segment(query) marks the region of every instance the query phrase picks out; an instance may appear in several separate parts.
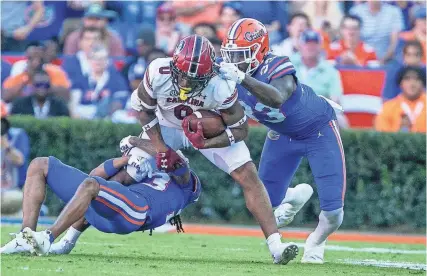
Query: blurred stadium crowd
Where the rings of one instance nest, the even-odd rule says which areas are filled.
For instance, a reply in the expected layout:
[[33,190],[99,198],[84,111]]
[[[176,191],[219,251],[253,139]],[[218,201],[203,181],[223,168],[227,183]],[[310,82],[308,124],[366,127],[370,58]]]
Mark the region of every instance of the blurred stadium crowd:
[[149,63],[156,58],[170,56],[180,38],[195,33],[205,36],[213,43],[218,56],[222,40],[229,26],[239,18],[250,17],[262,21],[269,31],[270,43],[275,54],[289,56],[296,68],[298,80],[313,87],[316,93],[341,103],[346,111],[339,119],[341,128],[354,127],[374,128],[379,131],[400,132],[426,132],[425,74],[426,70],[426,1],[185,1],[68,1],[1,1],[1,44],[2,64],[1,68],[2,128],[1,152],[2,156],[2,188],[22,185],[19,175],[26,174],[21,168],[29,154],[28,138],[24,131],[10,127],[5,116],[12,114],[26,114],[41,119],[53,116],[67,116],[85,119],[105,119],[120,123],[137,123],[129,102],[130,94],[139,84]]

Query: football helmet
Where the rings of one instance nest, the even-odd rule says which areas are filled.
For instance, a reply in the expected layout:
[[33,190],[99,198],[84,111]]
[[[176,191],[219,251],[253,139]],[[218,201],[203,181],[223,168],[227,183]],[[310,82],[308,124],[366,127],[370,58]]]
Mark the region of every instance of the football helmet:
[[171,63],[171,71],[174,89],[173,96],[179,96],[181,100],[186,100],[189,98],[198,96],[207,85],[210,79],[213,77],[214,73],[213,67],[215,59],[215,54],[213,46],[205,37],[197,35],[192,35],[184,38],[179,42],[175,49]]
[[225,62],[234,64],[238,66],[240,70],[244,71],[247,74],[252,74],[259,66],[268,52],[270,51],[269,46],[269,36],[266,27],[260,22],[251,18],[243,18],[234,22],[230,27],[223,41],[221,48],[221,54]]

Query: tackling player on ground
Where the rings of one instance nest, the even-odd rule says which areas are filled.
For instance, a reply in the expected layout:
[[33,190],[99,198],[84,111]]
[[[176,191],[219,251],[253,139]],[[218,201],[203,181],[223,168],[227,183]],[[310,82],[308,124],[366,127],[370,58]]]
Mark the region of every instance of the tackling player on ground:
[[[177,231],[183,230],[178,216],[185,207],[198,200],[201,192],[200,182],[194,172],[190,171],[186,163],[168,174],[163,172],[154,172],[149,178],[147,168],[139,168],[141,157],[156,154],[151,144],[148,140],[142,145],[145,150],[134,148],[130,155],[108,160],[99,166],[89,175],[63,163],[55,157],[43,157],[34,159],[29,166],[25,185],[23,207],[23,222],[21,232],[15,234],[15,238],[0,249],[1,254],[28,252],[44,255],[50,252],[53,241],[74,223],[81,222],[83,217],[93,226],[100,231],[108,233],[126,234],[137,231],[150,230],[169,222],[177,225]],[[55,194],[67,204],[54,224],[45,231],[35,232],[41,205],[45,197],[46,183]],[[74,247],[74,243],[69,248],[69,252]],[[139,175],[134,175],[137,170]],[[182,154],[181,158],[186,159]],[[126,186],[122,184],[131,184]]]
[[312,195],[312,189],[308,184],[299,185],[292,189],[288,188],[302,158],[307,157],[313,174],[319,195],[321,211],[317,228],[309,236],[305,244],[305,251],[301,262],[314,263],[323,263],[325,243],[328,236],[339,228],[343,219],[343,205],[346,181],[346,173],[344,153],[337,125],[335,112],[333,106],[338,107],[336,104],[316,95],[311,88],[299,82],[295,75],[295,69],[288,57],[275,55],[270,52],[268,34],[264,25],[258,21],[250,18],[244,18],[237,21],[230,27],[221,47],[223,61],[218,69],[220,75],[225,79],[238,82],[238,98],[248,116],[270,128],[265,143],[260,163],[259,174],[268,191],[273,207],[276,207],[275,215],[278,226],[282,227],[290,223],[295,215]]
[[[236,82],[224,80],[214,74],[213,67],[215,56],[213,46],[206,38],[197,35],[193,35],[183,39],[177,46],[172,58],[160,58],[153,61],[147,68],[144,78],[139,87],[131,96],[132,107],[137,111],[143,131],[140,137],[151,140],[157,152],[156,157],[157,167],[168,172],[177,163],[182,162],[175,151],[186,146],[190,143],[197,149],[209,160],[219,168],[230,175],[242,187],[246,202],[246,206],[258,221],[266,238],[274,263],[286,264],[298,254],[298,247],[292,243],[282,243],[272,211],[271,204],[264,186],[258,176],[256,168],[251,159],[249,151],[243,140],[247,135],[248,127],[243,109],[237,101]],[[202,124],[198,125],[196,132],[191,132],[188,127],[189,121],[184,119],[195,111],[202,110],[217,110],[227,126],[226,131],[216,137],[209,139],[204,139]]]

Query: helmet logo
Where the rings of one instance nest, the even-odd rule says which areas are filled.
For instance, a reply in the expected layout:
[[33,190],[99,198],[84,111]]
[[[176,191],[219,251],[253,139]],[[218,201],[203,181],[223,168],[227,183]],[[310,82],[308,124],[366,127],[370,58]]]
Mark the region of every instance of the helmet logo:
[[176,54],[180,53],[183,49],[185,45],[185,41],[183,40],[181,40],[179,44],[177,46],[174,52],[174,54]]
[[246,41],[250,42],[259,38],[265,35],[265,32],[263,28],[260,29],[260,30],[253,32],[246,32],[244,35],[245,40],[248,40]]

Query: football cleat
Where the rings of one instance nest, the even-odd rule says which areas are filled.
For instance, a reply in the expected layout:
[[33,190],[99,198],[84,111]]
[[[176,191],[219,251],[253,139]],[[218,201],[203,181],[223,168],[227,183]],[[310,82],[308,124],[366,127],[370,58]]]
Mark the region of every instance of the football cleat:
[[290,242],[292,243],[282,243],[280,246],[280,250],[278,250],[277,254],[272,255],[274,264],[278,264],[285,265],[292,260],[297,256],[299,251],[298,246],[294,243]]
[[34,254],[35,253],[40,256],[49,254],[48,253],[51,245],[50,238],[50,231],[48,230],[43,231],[39,232],[32,231],[30,228],[27,227],[23,229],[22,234],[23,232],[23,237],[27,242],[29,244],[32,246],[32,249],[29,251]]
[[303,256],[301,260],[301,263],[322,264],[324,263],[324,254],[326,241],[325,241],[319,245],[317,245],[312,242],[311,241],[310,236],[311,238],[312,234],[310,234],[306,241],[304,248],[304,252]]
[[313,193],[313,189],[310,185],[306,184],[300,184],[294,187],[294,192],[295,194],[293,199],[288,202],[284,203],[283,202],[278,206],[274,212],[274,214],[278,228],[281,228],[291,223],[296,215],[304,205],[311,197]]
[[66,239],[61,239],[59,242],[52,244],[49,250],[49,253],[52,254],[57,254],[59,255],[68,254],[72,251],[75,246],[75,243],[73,243],[70,241]]
[[23,237],[23,232],[18,232],[20,233],[10,233],[11,236],[15,237],[10,241],[0,248],[0,254],[14,254],[18,253],[29,252],[32,250],[32,246],[29,244],[27,242]]

